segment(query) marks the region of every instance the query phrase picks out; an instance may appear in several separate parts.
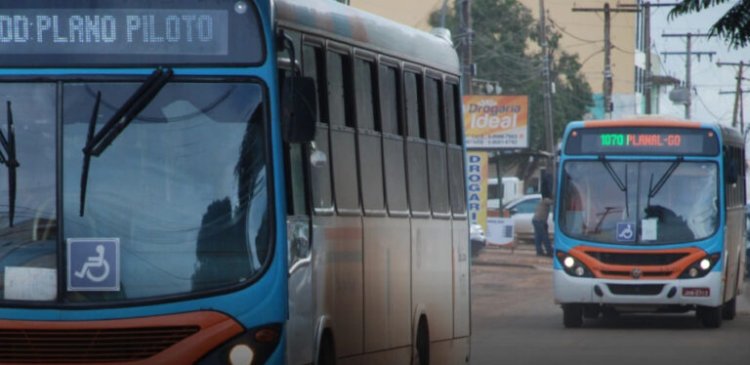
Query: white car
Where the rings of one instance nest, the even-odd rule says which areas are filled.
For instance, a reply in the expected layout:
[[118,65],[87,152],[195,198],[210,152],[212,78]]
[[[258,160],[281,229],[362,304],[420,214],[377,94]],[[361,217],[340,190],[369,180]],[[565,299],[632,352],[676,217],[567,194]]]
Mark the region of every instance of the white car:
[[[504,208],[504,215],[508,216],[512,219],[514,226],[514,238],[516,242],[528,242],[533,243],[534,239],[534,232],[532,222],[534,212],[541,199],[541,194],[528,194],[507,203]],[[551,212],[548,216],[548,232],[551,241],[555,230],[554,228],[553,216]]]
[[471,251],[473,256],[475,256],[485,247],[486,243],[486,238],[484,230],[482,226],[478,224],[470,224],[470,235]]

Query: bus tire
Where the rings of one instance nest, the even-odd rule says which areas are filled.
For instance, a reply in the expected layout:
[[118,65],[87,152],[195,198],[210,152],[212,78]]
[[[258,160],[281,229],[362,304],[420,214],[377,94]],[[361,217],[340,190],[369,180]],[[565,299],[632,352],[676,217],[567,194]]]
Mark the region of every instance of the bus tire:
[[563,323],[565,328],[580,328],[583,323],[583,310],[582,305],[578,304],[562,304],[563,314]]
[[412,362],[413,365],[429,365],[430,360],[429,358],[430,352],[429,329],[428,324],[426,318],[422,316],[419,321],[417,329],[417,333],[415,343],[414,358]]
[[713,307],[699,306],[696,310],[696,314],[701,321],[702,325],[707,328],[720,328],[722,321],[722,306]]
[[317,359],[315,365],[335,365],[336,361],[335,350],[332,336],[327,330],[323,335],[321,341]]
[[722,307],[722,319],[725,320],[733,320],[736,316],[736,296],[729,301],[725,303]]

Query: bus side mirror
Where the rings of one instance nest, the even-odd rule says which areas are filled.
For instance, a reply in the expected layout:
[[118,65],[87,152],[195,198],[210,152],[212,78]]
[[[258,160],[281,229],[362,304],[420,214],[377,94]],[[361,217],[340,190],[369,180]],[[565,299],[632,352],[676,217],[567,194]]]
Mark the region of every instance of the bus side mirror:
[[305,143],[313,141],[315,137],[315,125],[317,113],[316,92],[316,87],[315,82],[311,77],[292,76],[286,78],[283,86],[282,99],[282,120],[284,140],[289,143]]

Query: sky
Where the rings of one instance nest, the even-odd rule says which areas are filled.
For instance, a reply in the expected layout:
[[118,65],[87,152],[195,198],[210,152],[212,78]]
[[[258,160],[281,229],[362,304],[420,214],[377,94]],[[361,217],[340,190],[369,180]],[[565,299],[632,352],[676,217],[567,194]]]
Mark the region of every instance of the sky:
[[[718,61],[736,63],[740,61],[750,63],[750,47],[736,49],[731,47],[721,38],[692,37],[692,52],[716,52],[712,59],[705,55],[692,57],[691,74],[694,91],[692,100],[691,119],[701,121],[708,121],[731,125],[733,107],[735,98],[734,94],[720,95],[719,91],[734,91],[736,87],[737,66],[717,66]],[[687,42],[685,37],[662,37],[663,33],[707,33],[710,28],[736,1],[731,1],[702,11],[669,20],[668,14],[672,7],[652,7],[651,25],[652,49],[661,58],[662,75],[669,75],[684,81],[686,74],[686,55],[672,55],[664,56],[661,52],[686,52]],[[683,105],[673,105],[668,99],[668,94],[661,94],[660,113],[683,117],[685,109]],[[745,123],[750,126],[750,95],[745,94]],[[674,0],[652,0],[652,3],[674,3]],[[745,75],[750,76],[750,67],[744,67]],[[750,89],[750,81],[744,81],[745,89]],[[652,63],[659,64],[659,60],[653,58]]]

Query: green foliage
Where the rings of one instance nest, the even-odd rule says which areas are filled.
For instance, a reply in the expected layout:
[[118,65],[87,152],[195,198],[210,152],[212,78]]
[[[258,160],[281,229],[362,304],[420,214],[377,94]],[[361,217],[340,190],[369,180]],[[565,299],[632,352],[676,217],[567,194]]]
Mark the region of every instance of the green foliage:
[[[750,45],[750,0],[732,0],[736,3],[710,28],[709,33],[713,36],[717,35],[727,40],[732,47],[739,48]],[[728,2],[731,0],[682,0],[669,14],[670,18],[694,12],[698,12],[704,9]]]
[[[544,150],[546,146],[543,105],[543,76],[542,72],[543,60],[538,32],[539,24],[532,16],[530,10],[516,0],[472,0],[472,26],[474,34],[473,48],[473,57],[478,69],[477,78],[498,81],[507,95],[529,95],[529,145],[531,149]],[[553,107],[554,141],[559,140],[568,121],[582,119],[587,107],[592,105],[592,92],[582,73],[577,55],[571,55],[559,50],[560,33],[547,32],[549,50],[552,57],[552,79],[555,84],[556,93],[552,95]],[[452,34],[458,39],[460,34],[458,13],[454,7],[445,17],[445,26],[451,29]],[[441,18],[440,10],[430,16],[430,23],[434,26],[439,26]]]

